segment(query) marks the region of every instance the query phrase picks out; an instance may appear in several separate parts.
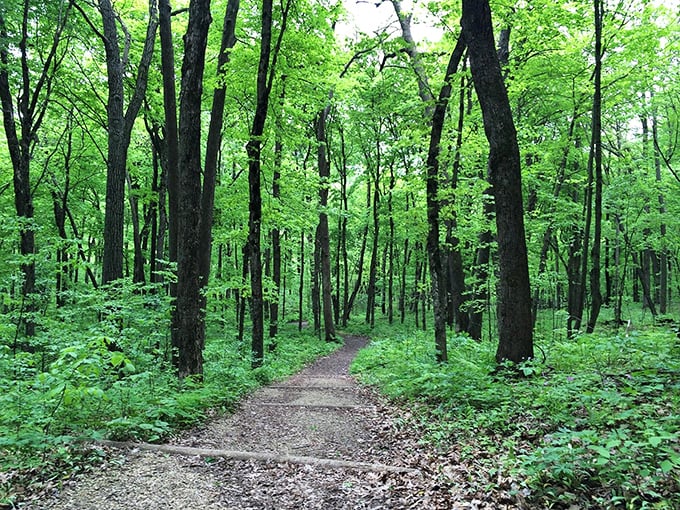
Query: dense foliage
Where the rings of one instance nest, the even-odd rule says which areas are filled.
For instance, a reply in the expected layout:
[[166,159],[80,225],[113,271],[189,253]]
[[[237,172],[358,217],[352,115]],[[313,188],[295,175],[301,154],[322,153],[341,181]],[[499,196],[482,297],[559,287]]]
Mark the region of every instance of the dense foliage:
[[[505,467],[535,502],[562,502],[577,496],[593,505],[625,500],[632,506],[677,499],[677,339],[658,330],[634,329],[641,322],[677,324],[680,287],[680,113],[678,0],[491,1],[497,54],[520,149],[521,177],[511,181],[523,201],[511,212],[524,220],[526,235],[510,239],[527,246],[531,298],[522,298],[524,311],[532,306],[533,333],[547,360],[519,366],[526,380],[494,366],[491,354],[500,337],[496,318],[513,326],[513,315],[499,311],[497,293],[514,279],[500,270],[497,220],[504,221],[489,184],[489,115],[484,118],[467,56],[458,45],[462,10],[460,1],[352,2],[386,22],[360,31],[349,21],[349,3],[332,0],[241,1],[202,0],[203,23],[189,23],[191,1],[123,0],[2,0],[0,12],[0,356],[0,498],[13,499],[16,476],[72,464],[76,440],[101,436],[156,440],[201,418],[207,408],[227,408],[243,393],[332,348],[317,339],[349,324],[371,334],[375,324],[414,324],[419,331],[379,341],[357,363],[365,378],[395,397],[422,400],[442,442],[477,433],[480,448],[501,456]],[[440,343],[437,354],[429,341],[437,296]],[[438,250],[442,258],[436,297],[429,263]],[[184,37],[191,24],[200,34],[186,60]],[[445,68],[458,46],[460,62],[447,82]],[[178,122],[192,136],[173,142]],[[435,108],[439,116],[439,142],[431,135]],[[414,39],[420,21],[435,31]],[[165,39],[159,9],[172,21]],[[433,363],[448,349],[448,365]],[[303,320],[315,337],[301,334]]]
[[227,412],[247,393],[260,385],[293,373],[311,360],[336,348],[338,344],[322,342],[307,330],[298,334],[296,325],[287,325],[274,353],[256,370],[250,369],[248,344],[238,340],[234,325],[211,324],[205,357],[206,367],[202,384],[187,378],[180,382],[170,368],[170,350],[168,333],[169,301],[152,286],[122,285],[109,291],[78,295],[78,307],[64,307],[43,326],[45,332],[33,338],[30,351],[13,352],[7,345],[0,352],[0,409],[0,505],[9,503],[23,492],[38,490],[42,484],[92,464],[97,452],[86,448],[84,441],[101,438],[158,442],[174,431],[196,424],[211,413]]
[[471,484],[486,485],[486,491],[502,485],[535,508],[567,508],[575,504],[582,508],[676,508],[680,503],[680,417],[676,411],[680,401],[680,340],[669,328],[648,326],[635,331],[620,330],[580,336],[573,340],[545,340],[539,343],[547,358],[514,367],[495,367],[492,344],[476,342],[464,336],[451,339],[456,347],[448,364],[433,363],[433,348],[421,332],[383,332],[354,362],[353,371],[366,383],[375,385],[396,401],[408,403],[413,412],[410,424],[418,427],[445,451],[452,449],[460,453],[463,463],[474,467],[469,474]]

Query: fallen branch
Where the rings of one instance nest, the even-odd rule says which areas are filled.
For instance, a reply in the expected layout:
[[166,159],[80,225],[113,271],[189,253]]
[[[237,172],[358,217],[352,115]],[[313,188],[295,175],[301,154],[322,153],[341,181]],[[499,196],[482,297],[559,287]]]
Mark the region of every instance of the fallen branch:
[[169,454],[208,457],[216,457],[240,460],[256,460],[270,462],[288,463],[306,465],[332,469],[350,469],[369,472],[384,472],[421,474],[418,469],[365,462],[360,462],[345,460],[321,458],[264,452],[253,452],[203,448],[144,443],[111,441],[107,440],[97,440],[92,444],[123,449],[135,449],[160,452]]

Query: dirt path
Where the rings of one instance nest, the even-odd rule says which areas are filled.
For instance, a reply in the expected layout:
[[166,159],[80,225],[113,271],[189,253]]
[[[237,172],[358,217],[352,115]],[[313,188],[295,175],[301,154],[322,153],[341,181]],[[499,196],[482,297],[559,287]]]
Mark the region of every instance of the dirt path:
[[[187,452],[201,455],[180,455],[137,448],[128,451],[120,462],[110,463],[104,469],[71,482],[52,500],[40,502],[22,508],[102,510],[123,509],[165,510],[174,509],[326,509],[479,508],[473,504],[454,503],[450,486],[438,484],[437,474],[430,469],[433,458],[408,431],[399,431],[395,424],[395,414],[370,391],[357,385],[349,375],[349,363],[367,339],[347,336],[343,349],[323,358],[288,380],[262,388],[245,400],[233,415],[216,419],[173,440],[171,446],[198,448]],[[276,460],[233,458],[218,453],[223,452],[253,452],[257,456]],[[351,461],[343,467],[333,467],[334,461]],[[417,472],[394,472],[405,468]]]

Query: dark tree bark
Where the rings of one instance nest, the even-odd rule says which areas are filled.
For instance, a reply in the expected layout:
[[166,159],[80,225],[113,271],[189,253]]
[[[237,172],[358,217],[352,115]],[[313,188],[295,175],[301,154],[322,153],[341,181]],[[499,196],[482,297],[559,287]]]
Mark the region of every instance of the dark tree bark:
[[[272,279],[275,286],[274,291],[276,295],[269,305],[270,311],[269,336],[272,340],[275,338],[278,332],[279,310],[279,302],[284,295],[281,288],[281,232],[278,226],[274,226],[270,232],[272,251]],[[274,152],[274,170],[272,186],[272,197],[277,205],[280,198],[280,183],[281,175],[280,171],[282,162],[283,147],[282,138],[279,132],[281,128],[279,119],[277,119],[277,131]],[[275,350],[276,344],[274,339],[270,345],[270,350]],[[281,100],[283,103],[283,91]]]
[[[478,341],[482,339],[483,331],[483,323],[484,311],[489,300],[488,284],[490,255],[490,249],[493,239],[491,231],[486,228],[479,235],[477,242],[478,246],[475,255],[475,260],[473,268],[473,281],[471,296],[472,296],[469,313],[468,334],[474,339]],[[494,211],[494,206],[490,196],[491,190],[487,189],[483,194],[483,202],[484,218],[490,222]]]
[[178,168],[179,173],[177,271],[177,294],[173,317],[173,345],[178,350],[176,362],[179,377],[195,376],[202,377],[203,369],[203,350],[205,339],[205,315],[200,278],[200,244],[199,223],[201,208],[201,98],[208,30],[211,21],[210,0],[192,0],[189,9],[189,21],[184,39],[185,51],[183,60],[180,98]]
[[453,77],[456,72],[465,49],[465,42],[460,36],[449,60],[443,85],[433,111],[431,132],[427,160],[427,216],[428,224],[427,251],[429,260],[433,302],[436,356],[438,362],[447,362],[446,327],[447,303],[446,280],[439,235],[439,217],[440,213],[439,194],[439,163],[440,145],[448,104],[452,89],[451,84]]
[[[669,265],[668,260],[668,248],[666,245],[667,226],[665,221],[666,211],[665,198],[661,191],[658,196],[659,209],[658,210],[662,218],[660,226],[661,248],[658,254],[659,262],[659,313],[666,314],[668,310],[669,282],[669,278],[668,269]],[[655,177],[657,183],[661,183],[661,159],[657,145],[655,144],[653,150],[654,157]],[[658,140],[658,128],[656,114],[652,118],[652,134],[653,140]]]
[[103,24],[103,32],[100,36],[104,43],[107,65],[108,98],[107,103],[107,120],[108,138],[107,161],[106,206],[104,225],[104,248],[102,264],[102,284],[111,282],[123,277],[123,240],[126,163],[132,128],[145,96],[149,69],[152,58],[158,21],[155,0],[149,1],[149,21],[142,56],[138,67],[135,88],[126,111],[124,107],[124,77],[126,63],[119,44],[118,19],[110,0],[99,0],[99,8]]
[[394,170],[394,161],[389,165],[390,171],[390,175],[388,201],[389,229],[388,248],[386,253],[388,258],[387,269],[387,309],[388,323],[392,324],[394,320],[394,279],[395,265],[394,263],[395,225],[393,210],[393,195],[396,182],[396,178]]
[[[391,0],[399,21],[403,39],[406,43],[405,51],[409,56],[417,79],[420,97],[425,105],[425,117],[431,124],[431,134],[427,165],[427,197],[428,235],[427,246],[433,302],[435,342],[438,361],[446,361],[446,327],[448,304],[447,268],[443,250],[440,245],[439,228],[441,207],[438,196],[440,174],[439,163],[439,148],[446,111],[451,93],[451,80],[456,71],[465,48],[464,40],[460,37],[448,65],[444,84],[436,101],[429,86],[421,55],[417,50],[411,31],[411,15],[404,13],[398,0]],[[459,310],[462,303],[462,290],[458,291],[461,283],[464,287],[464,277],[462,273],[462,261],[459,265],[460,253],[455,246],[450,259],[451,276],[455,278],[452,289],[457,297],[455,306]],[[452,244],[456,244],[452,235],[453,229],[448,229]]]
[[347,246],[347,213],[349,209],[348,204],[347,175],[347,159],[346,148],[343,129],[340,130],[341,151],[340,178],[341,186],[340,190],[342,207],[344,214],[341,215],[340,222],[340,238],[339,243],[340,255],[342,259],[342,272],[343,276],[342,295],[342,325],[347,326],[347,317],[344,311],[348,309],[349,293],[349,260]]
[[139,201],[136,193],[139,189],[139,185],[133,182],[129,172],[126,171],[126,182],[128,190],[128,200],[130,207],[131,221],[133,229],[133,283],[143,283],[146,281],[145,274],[145,259],[143,253],[140,222]]
[[[272,279],[275,286],[275,297],[270,303],[270,311],[269,336],[271,340],[269,348],[271,352],[276,349],[276,338],[279,328],[279,322],[280,302],[285,300],[285,291],[281,284],[281,230],[278,225],[274,225],[270,232],[272,252]],[[276,128],[274,150],[274,167],[272,183],[272,196],[275,208],[280,209],[281,187],[280,189],[281,171],[283,160],[283,110],[285,103],[285,75],[280,78],[282,82],[279,100],[279,108],[276,118]]]
[[[178,234],[178,220],[179,216],[178,207],[179,181],[178,158],[178,137],[176,91],[175,86],[175,63],[171,24],[171,8],[169,0],[159,0],[159,27],[161,46],[161,67],[163,86],[163,97],[165,124],[165,143],[163,149],[158,148],[165,163],[164,167],[166,176],[168,205],[168,259],[171,264],[177,262]],[[170,284],[170,296],[176,296],[176,284]]]
[[532,316],[527,254],[523,217],[520,158],[516,132],[497,54],[495,49],[490,8],[487,0],[463,0],[463,11],[461,22],[464,37],[468,47],[472,77],[482,110],[485,131],[490,147],[488,166],[489,178],[495,202],[499,265],[499,280],[497,288],[497,303],[499,342],[496,357],[497,363],[506,360],[517,362],[533,358]]
[[[367,290],[367,302],[365,322],[374,328],[375,318],[376,294],[377,266],[378,252],[380,229],[379,205],[380,201],[380,191],[379,187],[380,177],[380,141],[376,141],[377,149],[375,160],[372,162],[375,166],[372,207],[372,219],[373,231],[371,255],[369,266],[369,272]],[[369,164],[368,157],[367,158],[367,164]]]
[[[20,243],[22,282],[23,313],[17,328],[27,336],[34,336],[36,326],[32,315],[36,308],[34,301],[36,280],[34,255],[35,251],[34,208],[30,177],[31,155],[38,139],[37,134],[42,124],[50,99],[53,80],[62,58],[57,52],[73,3],[69,1],[60,18],[55,21],[54,34],[41,68],[31,71],[28,46],[29,40],[29,30],[32,23],[30,1],[24,0],[22,4],[18,50],[18,57],[10,52],[7,44],[0,44],[0,102],[2,106],[3,124],[13,172],[14,204],[17,215],[20,220]],[[11,58],[18,58],[20,68],[15,72],[20,78],[16,86],[19,91],[13,92],[14,84],[10,81]],[[0,11],[0,39],[8,40],[9,36],[3,13]]]
[[300,244],[299,261],[300,259],[299,274],[298,299],[298,331],[302,330],[303,319],[304,287],[305,263],[305,235],[303,231],[300,236]]
[[327,143],[326,124],[331,105],[327,105],[317,116],[315,124],[317,145],[317,160],[319,176],[319,220],[317,231],[321,280],[321,297],[325,340],[328,342],[336,340],[333,310],[331,276],[330,247],[328,216],[326,211],[328,204],[328,193],[330,182],[330,165],[327,152]]
[[261,194],[261,148],[269,101],[276,67],[276,63],[291,3],[287,1],[283,7],[281,26],[275,46],[272,52],[272,30],[273,4],[272,0],[262,0],[260,52],[257,79],[257,93],[256,108],[250,132],[250,138],[246,146],[248,158],[249,176],[249,232],[248,239],[250,262],[249,267],[251,278],[252,359],[253,368],[262,365],[264,355],[264,325],[262,277],[261,242],[262,203]]
[[229,51],[234,45],[236,41],[235,32],[236,20],[239,7],[239,0],[228,0],[222,30],[221,48],[218,56],[216,85],[213,94],[213,99],[206,147],[205,166],[201,199],[201,211],[199,225],[199,243],[201,256],[200,265],[200,284],[202,292],[208,284],[210,272],[212,245],[212,230],[214,206],[214,200],[218,161],[223,123],[226,92],[226,85],[224,80],[220,79],[229,61]]
[[[457,226],[457,219],[454,211],[445,221],[446,227],[446,251],[449,317],[450,326],[455,328],[455,332],[468,331],[469,325],[469,314],[462,309],[465,300],[464,295],[466,289],[465,276],[459,238],[456,234]],[[458,177],[461,165],[461,151],[463,143],[463,130],[465,110],[466,76],[461,76],[458,102],[458,119],[456,130],[455,155],[449,185],[454,191],[457,189]],[[462,64],[465,66],[465,59]]]
[[[64,131],[58,145],[62,145],[63,163],[63,186],[59,186],[55,174],[50,172],[52,187],[51,191],[55,223],[61,242],[56,251],[57,264],[55,288],[56,302],[57,308],[66,305],[66,293],[68,289],[69,273],[68,269],[70,257],[66,242],[68,238],[66,230],[66,213],[70,188],[71,163],[73,156],[73,141],[72,118],[69,113]],[[50,159],[49,157],[45,164],[47,173]]]
[[601,274],[601,248],[602,226],[602,194],[603,190],[601,125],[602,121],[602,96],[601,83],[603,50],[602,49],[603,0],[594,0],[595,36],[595,55],[594,88],[592,120],[592,133],[591,148],[589,160],[589,175],[593,172],[592,167],[594,166],[595,187],[594,200],[594,223],[593,242],[591,250],[591,265],[590,280],[591,310],[586,332],[593,333],[602,305],[602,298],[600,286]]
[[[166,206],[166,198],[168,194],[168,170],[167,145],[160,136],[161,126],[154,122],[146,126],[152,145],[152,156],[153,174],[152,191],[156,197],[156,202],[152,205],[155,218],[152,228],[151,258],[150,265],[150,282],[155,283],[162,283],[164,279],[162,271],[167,268],[160,262],[166,260],[165,243],[166,233],[169,229],[168,214]],[[171,296],[175,297],[176,291],[174,283],[171,287]],[[173,251],[176,261],[176,244]]]
[[[367,244],[369,225],[368,219],[367,217],[362,234],[361,243],[358,260],[356,266],[356,274],[357,274],[354,286],[350,295],[346,306],[343,311],[343,323],[346,324],[350,317],[350,314],[355,300],[361,287],[364,265],[365,255]],[[366,201],[366,209],[369,210],[371,206],[371,191],[370,178],[367,182]]]

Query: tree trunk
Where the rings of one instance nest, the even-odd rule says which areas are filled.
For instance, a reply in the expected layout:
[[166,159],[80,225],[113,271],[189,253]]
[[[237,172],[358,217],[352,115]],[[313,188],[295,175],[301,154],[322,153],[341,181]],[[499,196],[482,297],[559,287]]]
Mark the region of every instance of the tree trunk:
[[394,169],[394,163],[389,165],[390,171],[389,192],[388,199],[389,233],[387,255],[388,260],[387,267],[387,287],[387,310],[388,322],[391,326],[394,320],[394,274],[395,270],[394,259],[395,225],[393,210],[393,194],[396,183],[396,179]]
[[262,206],[260,178],[262,138],[266,121],[269,101],[276,67],[276,63],[291,3],[287,1],[283,7],[281,26],[275,46],[272,52],[272,28],[273,6],[272,0],[262,0],[260,51],[257,78],[257,95],[256,108],[250,133],[250,138],[246,146],[248,158],[249,176],[249,232],[248,237],[250,261],[251,289],[252,353],[252,366],[257,367],[262,364],[264,355],[264,324],[262,278],[261,239]]
[[[367,289],[367,302],[365,322],[373,328],[375,321],[376,291],[377,269],[378,250],[379,240],[379,212],[380,192],[379,188],[380,172],[380,162],[378,157],[374,164],[376,165],[374,177],[372,212],[373,233],[371,255],[369,266],[369,275]],[[378,156],[380,152],[378,147]]]
[[126,170],[125,175],[128,191],[128,200],[130,207],[130,217],[133,229],[133,283],[145,283],[145,261],[143,253],[141,235],[139,207],[138,198],[134,192],[139,189],[138,184],[133,183],[130,174]]
[[102,264],[102,284],[108,283],[123,277],[123,249],[125,184],[127,157],[132,128],[146,92],[148,73],[152,58],[155,40],[155,34],[158,23],[155,2],[149,1],[149,20],[143,52],[138,68],[134,92],[126,110],[124,110],[124,81],[125,69],[118,38],[118,17],[113,8],[111,0],[99,0],[99,8],[103,24],[103,39],[106,55],[108,92],[107,109],[107,161],[106,204],[104,224],[104,248]]
[[[660,227],[661,247],[658,254],[659,260],[659,313],[666,314],[668,310],[668,297],[669,293],[668,276],[668,252],[666,235],[667,231],[667,226],[665,221],[666,213],[665,198],[663,193],[659,192],[658,199],[659,207],[658,209],[661,216],[661,220]],[[654,155],[655,179],[658,185],[661,181],[661,160],[658,148],[654,143]],[[658,129],[656,115],[652,116],[652,134],[653,140],[658,140]]]
[[[563,151],[561,159],[553,189],[553,202],[556,204],[564,182],[568,163],[569,150],[574,131],[577,111],[573,111],[567,137],[567,142]],[[539,257],[539,262],[537,274],[539,281],[541,275],[545,272],[547,264],[547,259],[551,241],[553,237],[554,222],[551,220],[543,235],[541,251]],[[534,294],[532,305],[532,323],[535,327],[538,311],[539,293],[540,289],[538,285],[535,285]]]
[[200,284],[202,297],[209,280],[212,248],[212,230],[214,207],[214,200],[217,171],[217,164],[222,132],[226,91],[226,84],[221,78],[229,59],[229,51],[236,43],[235,32],[236,20],[239,7],[239,0],[228,0],[223,25],[220,52],[218,56],[216,85],[213,94],[213,99],[206,147],[205,166],[201,199],[201,204],[199,226],[199,248],[201,256],[200,263]]
[[[269,337],[274,339],[278,333],[279,309],[279,303],[283,295],[281,288],[281,249],[280,230],[278,226],[274,226],[270,232],[272,251],[272,278],[275,288],[274,290],[275,296],[269,304],[270,312]],[[280,181],[281,177],[280,170],[282,162],[282,153],[283,149],[280,132],[281,127],[280,124],[277,128],[276,140],[274,150],[274,170],[272,186],[272,196],[277,208],[280,198]],[[270,346],[270,350],[274,350],[276,345],[272,339]],[[283,101],[283,92],[282,94],[282,103]]]
[[333,313],[331,276],[330,247],[328,218],[326,210],[328,205],[328,193],[330,182],[330,166],[327,153],[326,123],[331,107],[327,105],[317,116],[316,122],[317,158],[319,177],[319,222],[317,230],[321,279],[321,297],[325,336],[327,342],[336,340],[335,327]]
[[602,298],[600,286],[601,272],[602,205],[603,180],[602,171],[601,113],[602,107],[601,81],[602,67],[602,44],[603,0],[594,0],[595,34],[595,55],[594,88],[592,122],[592,131],[591,154],[589,158],[589,167],[594,165],[595,184],[594,227],[593,244],[591,250],[591,267],[590,278],[591,310],[586,332],[592,333],[596,324],[602,304]]
[[428,224],[427,251],[429,258],[434,317],[436,357],[438,362],[447,362],[446,327],[447,297],[445,273],[439,239],[439,220],[440,208],[438,195],[439,191],[440,143],[442,134],[449,100],[452,88],[451,83],[456,72],[465,49],[463,38],[459,37],[448,63],[443,85],[440,91],[433,113],[429,146],[427,160],[427,216]]
[[[450,326],[454,328],[456,332],[469,331],[469,315],[462,308],[465,301],[464,294],[466,290],[465,275],[459,239],[456,234],[457,226],[457,220],[455,211],[452,207],[451,217],[446,219],[446,247],[448,294],[449,318]],[[460,80],[458,111],[458,120],[456,128],[456,140],[454,162],[449,185],[454,192],[454,201],[457,187],[459,173],[461,165],[461,150],[463,143],[463,129],[465,110],[465,103],[466,79],[463,75]],[[465,60],[462,65],[465,67]]]
[[[469,306],[469,322],[467,331],[471,338],[480,341],[482,337],[484,310],[486,307],[489,299],[488,292],[488,286],[490,255],[490,248],[493,240],[492,235],[489,229],[485,228],[480,234],[478,238],[473,271],[472,300]],[[494,212],[494,205],[490,196],[492,190],[486,189],[483,195],[483,202],[484,216],[489,222]]]
[[[346,324],[349,319],[352,308],[357,295],[361,287],[365,255],[367,244],[369,226],[367,218],[362,234],[362,238],[358,261],[357,264],[357,277],[352,291],[349,297],[347,305],[343,311],[343,323]],[[366,207],[368,210],[371,206],[371,193],[370,178],[367,182]]]
[[299,261],[300,259],[299,274],[298,299],[298,331],[302,330],[303,317],[304,287],[305,263],[305,235],[303,231],[300,236],[300,248]]
[[211,22],[210,0],[192,0],[189,9],[189,20],[185,39],[185,52],[182,67],[181,92],[180,98],[178,165],[179,174],[177,272],[177,296],[173,316],[173,345],[178,349],[176,362],[179,377],[195,376],[202,377],[203,369],[203,350],[205,339],[205,313],[200,278],[200,245],[199,222],[201,211],[201,97],[208,29]]
[[[170,263],[177,262],[178,232],[178,198],[179,194],[178,145],[177,107],[176,102],[174,49],[171,26],[171,8],[169,0],[159,0],[159,27],[161,46],[161,67],[163,87],[163,98],[165,126],[165,142],[163,149],[159,148],[164,168],[168,202],[167,222],[168,230],[168,259]],[[170,283],[170,296],[176,296],[176,285]]]
[[347,214],[349,210],[348,203],[347,176],[347,159],[344,132],[340,129],[341,151],[340,177],[341,183],[341,200],[343,213],[340,220],[340,239],[339,243],[342,262],[343,283],[342,288],[342,326],[347,326],[347,317],[344,311],[348,309],[349,293],[349,260],[347,246]]
[[506,360],[517,362],[533,358],[532,316],[527,253],[523,217],[520,156],[512,114],[494,43],[490,8],[487,0],[463,0],[463,13],[461,21],[464,37],[468,47],[472,77],[482,110],[485,131],[490,147],[488,166],[489,178],[495,200],[499,264],[497,294],[499,341],[496,357],[497,363]]

